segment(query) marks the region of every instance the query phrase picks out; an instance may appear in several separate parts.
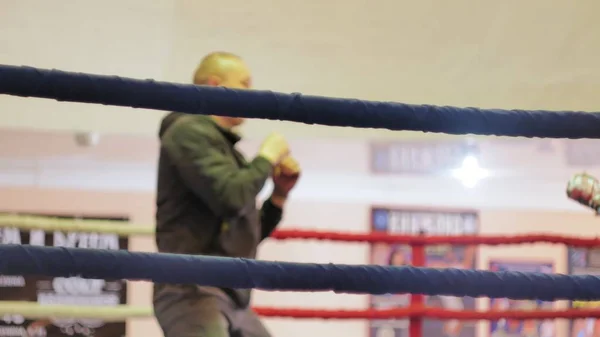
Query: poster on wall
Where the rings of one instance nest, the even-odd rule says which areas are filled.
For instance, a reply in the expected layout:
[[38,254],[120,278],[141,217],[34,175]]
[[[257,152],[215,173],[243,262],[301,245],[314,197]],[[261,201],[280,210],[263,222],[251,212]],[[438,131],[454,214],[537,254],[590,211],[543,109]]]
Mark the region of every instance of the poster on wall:
[[[556,331],[555,320],[551,319],[547,320],[528,320],[503,319],[496,321],[490,321],[490,337],[556,337]],[[553,273],[553,263],[549,262],[537,262],[492,260],[489,264],[489,270],[496,272],[512,271],[540,273]],[[490,310],[553,310],[553,302],[548,302],[536,300],[514,300],[503,298],[498,299],[490,299]]]
[[[420,233],[431,235],[469,235],[476,234],[478,230],[478,213],[471,211],[424,210],[385,208],[373,208],[371,215],[371,228],[373,232],[383,232],[391,234],[397,234],[416,235]],[[426,247],[426,265],[430,267],[471,269],[476,267],[476,246],[460,246],[441,245]],[[423,336],[456,337],[475,337],[475,322],[464,322],[452,320],[443,321],[437,320],[425,320],[423,327]],[[371,263],[382,265],[392,265],[397,266],[409,264],[412,259],[410,246],[402,245],[374,244],[371,248]],[[408,337],[408,318],[398,320],[373,320],[369,322],[370,337]],[[426,305],[451,310],[475,310],[475,299],[467,297],[463,298],[448,296],[431,296],[426,298]],[[387,294],[370,297],[370,308],[378,310],[409,307],[410,294]]]
[[432,141],[409,141],[379,142],[371,143],[370,150],[370,155],[371,171],[375,173],[396,174],[404,174],[408,173],[419,174],[432,174],[460,167],[464,159],[468,155],[475,155],[479,152],[478,144],[471,141],[464,140],[454,141]]
[[[586,274],[600,276],[600,249],[593,249],[571,248],[568,251],[568,266],[570,274],[577,275]],[[586,318],[584,319],[576,319],[571,321],[571,332],[570,337],[595,337],[600,335],[600,320],[595,318]],[[578,301],[570,303],[573,308],[590,309],[595,309],[600,308],[600,301]]]
[[[127,302],[127,292],[126,281],[120,280],[86,279],[78,277],[56,277],[8,275],[0,275],[0,301],[20,301],[35,302],[41,305],[105,306],[116,306]],[[96,319],[44,319],[30,320],[25,318],[20,314],[0,316],[0,337],[64,337],[68,336],[79,337],[124,337],[126,333],[126,322],[106,322]],[[56,231],[48,232],[41,230],[22,230],[15,228],[6,227],[0,229],[0,244],[15,244],[77,248],[87,248],[109,250],[128,249],[128,238],[119,238],[116,234],[106,234]],[[114,219],[98,219],[102,220],[116,220]]]

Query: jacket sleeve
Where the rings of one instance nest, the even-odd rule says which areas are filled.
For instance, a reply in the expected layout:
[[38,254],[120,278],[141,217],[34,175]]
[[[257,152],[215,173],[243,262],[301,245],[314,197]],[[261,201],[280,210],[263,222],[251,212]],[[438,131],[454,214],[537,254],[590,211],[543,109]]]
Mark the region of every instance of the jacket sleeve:
[[272,203],[271,199],[267,199],[263,204],[260,215],[261,217],[261,223],[262,239],[269,237],[276,227],[281,221],[283,212],[282,209]]
[[263,187],[272,169],[271,164],[265,158],[257,157],[244,168],[239,168],[234,158],[223,152],[222,140],[215,136],[201,126],[193,123],[176,125],[170,129],[163,135],[162,144],[171,158],[179,173],[181,178],[190,189],[209,206],[216,215],[225,218],[238,217],[245,213],[245,207],[254,206],[256,197]]

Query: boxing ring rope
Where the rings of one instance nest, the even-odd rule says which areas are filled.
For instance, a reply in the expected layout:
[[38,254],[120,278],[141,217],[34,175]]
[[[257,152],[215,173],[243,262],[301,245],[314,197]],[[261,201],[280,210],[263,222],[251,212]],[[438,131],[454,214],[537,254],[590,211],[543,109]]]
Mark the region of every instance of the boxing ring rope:
[[453,134],[468,134],[552,138],[600,138],[600,114],[581,112],[564,112],[463,108],[367,101],[352,99],[340,99],[252,90],[236,90],[227,88],[179,84],[127,78],[38,69],[32,67],[0,65],[0,93],[24,97],[48,98],[63,101],[89,103],[180,112],[192,114],[203,114],[292,121],[310,124],[434,132]]
[[[340,242],[375,243],[419,245],[488,245],[492,246],[501,245],[510,245],[540,243],[559,244],[580,248],[589,248],[600,247],[600,238],[586,238],[582,237],[536,233],[516,235],[472,235],[450,236],[421,236],[380,233],[376,232],[372,233],[335,232],[325,231],[292,229],[292,230],[279,229],[273,232],[269,238],[279,240],[295,239],[333,241]],[[155,230],[154,225],[130,224],[124,225],[122,221],[98,220],[75,220],[36,216],[6,215],[0,214],[0,227],[9,227],[27,230],[62,231],[89,232],[107,234],[115,234],[123,237],[134,236],[154,236]]]
[[[412,246],[413,266],[391,267],[360,265],[311,264],[260,261],[218,257],[11,245],[0,245],[0,273],[7,274],[141,280],[171,283],[189,283],[236,288],[295,291],[328,291],[369,294],[412,293],[411,308],[387,311],[335,312],[328,318],[341,318],[400,317],[410,317],[410,336],[420,336],[423,317],[470,319],[494,319],[516,315],[520,318],[537,317],[600,317],[597,310],[572,310],[545,312],[458,312],[424,307],[423,294],[521,299],[561,300],[600,300],[600,277],[589,275],[568,275],[425,268],[425,245],[446,243],[459,244],[502,244],[544,242],[567,243],[574,246],[598,247],[597,239],[570,238],[542,235],[523,237],[466,237],[460,238],[395,236],[384,242],[406,243]],[[600,113],[509,110],[444,107],[317,97],[261,91],[240,90],[179,84],[22,67],[0,65],[0,94],[55,99],[59,101],[90,103],[200,114],[283,120],[322,125],[448,133],[550,138],[600,138]],[[273,237],[277,239],[296,238],[360,242],[377,242],[384,239],[375,235],[292,231],[279,231]],[[299,317],[328,316],[326,311],[283,309]],[[284,315],[281,309],[263,310],[262,315]],[[132,228],[142,235],[152,235],[151,229],[140,227]],[[131,235],[128,231],[114,228],[119,235]]]
[[[600,318],[600,310],[594,309],[537,310],[533,311],[518,310],[502,311],[478,311],[468,310],[458,311],[429,307],[376,310],[372,309],[360,310],[331,310],[299,309],[257,307],[253,310],[263,317],[291,318],[300,319],[331,319],[340,320],[367,319],[371,320],[380,319],[426,318],[448,320],[452,319],[463,320],[540,319],[555,319]],[[60,305],[42,305],[31,302],[9,301],[0,301],[0,315],[11,314],[20,314],[29,319],[51,318],[93,318],[111,322],[125,321],[130,318],[146,318],[154,316],[152,308],[121,305],[106,307],[95,307]]]
[[1,245],[0,250],[0,273],[11,275],[43,275],[57,277],[79,276],[84,278],[117,279],[177,284],[193,284],[218,287],[280,291],[332,291],[338,293],[365,294],[389,294],[406,293],[417,294],[522,299],[537,299],[546,301],[563,300],[578,300],[585,301],[600,300],[600,277],[589,275],[570,275],[515,272],[493,272],[480,270],[442,269],[409,266],[391,267],[372,265],[353,265],[276,262],[237,258],[156,253],[131,252],[122,250],[106,250],[18,245]]
[[107,322],[119,322],[124,321],[128,318],[144,318],[153,316],[153,310],[149,307],[140,307],[124,305],[110,306],[101,306],[91,307],[83,306],[38,304],[33,302],[13,301],[0,301],[0,315],[13,314],[19,314],[28,319],[38,319],[51,317],[54,318],[89,318],[100,319]]
[[[23,274],[70,277],[75,275],[90,278],[157,280],[153,267],[169,277],[178,270],[189,271],[185,277],[196,274],[193,267],[209,275],[208,282],[202,277],[191,281],[176,279],[167,282],[208,284],[235,287],[268,289],[297,290],[297,289],[337,290],[338,292],[365,293],[421,293],[472,296],[486,295],[487,297],[532,298],[555,300],[561,298],[579,299],[580,300],[600,299],[600,279],[593,276],[553,276],[547,274],[504,272],[503,273],[450,269],[415,268],[415,267],[335,266],[335,265],[259,262],[245,259],[191,257],[172,254],[130,253],[125,251],[0,245],[0,272],[4,274]],[[501,318],[544,319],[544,318],[583,318],[583,317],[600,317],[600,309],[567,309],[558,311],[456,311],[420,306],[389,310],[314,310],[315,309],[255,308],[260,315],[268,317],[321,318],[322,319],[360,319],[423,318],[478,320],[496,320]],[[540,234],[518,236],[410,236],[410,235],[381,235],[380,233],[338,233],[306,230],[280,230],[273,233],[272,239],[314,239],[340,242],[387,243],[408,244],[412,246],[460,244],[460,245],[506,245],[506,244],[551,243],[587,248],[600,246],[600,238],[577,238],[572,236],[540,235]],[[122,236],[152,236],[155,233],[150,225],[123,224],[122,221],[70,220],[35,216],[0,215],[0,227],[50,231],[109,233]],[[121,306],[107,308],[80,307],[80,306],[49,306],[36,303],[0,302],[0,315],[17,313],[35,317],[49,315],[54,317],[104,318],[105,320],[123,320],[127,318],[146,317],[152,314],[152,308]],[[572,289],[590,284],[588,292],[583,295],[576,290],[563,296],[555,292],[552,282],[567,280],[576,282],[567,286]],[[344,274],[344,268],[367,268],[360,278],[365,280],[353,283],[349,289],[338,286],[346,281],[343,278],[354,278],[354,271]],[[385,286],[382,287],[378,278],[374,279],[370,276],[402,270],[408,273],[396,277],[394,273],[384,277]],[[493,292],[474,290],[474,283],[469,281],[477,279]],[[227,282],[237,282],[241,277],[243,284],[225,284],[219,275],[229,275]],[[329,273],[341,271],[342,277],[327,281]],[[310,271],[287,273],[298,266],[312,268]],[[398,279],[398,285],[385,282],[386,277],[389,280]],[[156,264],[156,255],[168,262]],[[237,262],[245,265],[243,268],[230,267]],[[271,266],[280,270],[274,274],[268,270]],[[135,266],[139,269],[132,274],[128,272]],[[170,265],[170,259],[177,261],[177,265]],[[322,285],[316,289],[314,279]],[[521,277],[532,282],[526,285]],[[152,255],[153,260],[142,262]],[[240,269],[247,275],[240,277]],[[117,234],[112,230],[120,226]],[[418,284],[428,284],[417,289]],[[310,279],[299,275],[310,275]]]

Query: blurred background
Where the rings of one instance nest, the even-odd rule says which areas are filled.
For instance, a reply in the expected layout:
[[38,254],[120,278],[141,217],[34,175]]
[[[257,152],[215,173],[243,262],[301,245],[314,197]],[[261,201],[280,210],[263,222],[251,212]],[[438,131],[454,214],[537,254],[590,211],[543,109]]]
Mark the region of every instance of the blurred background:
[[[221,49],[241,55],[251,67],[256,88],[289,93],[463,107],[597,111],[600,104],[598,54],[600,46],[597,19],[600,1],[462,1],[344,0],[307,1],[103,0],[0,0],[0,63],[184,83],[190,83],[193,70],[205,54]],[[318,126],[276,121],[250,120],[241,128],[245,138],[239,146],[248,156],[253,156],[263,138],[272,131],[283,132],[305,171],[286,211],[283,227],[361,232],[376,231],[413,234],[420,230],[439,235],[536,233],[538,232],[596,237],[598,220],[590,211],[566,199],[565,186],[572,174],[585,170],[593,175],[600,173],[600,149],[596,140],[557,140],[447,135]],[[108,218],[152,225],[154,217],[154,194],[158,148],[157,129],[164,112],[0,96],[0,212],[84,218]],[[440,265],[499,270],[519,270],[568,273],[596,273],[592,251],[570,250],[559,245],[479,247],[469,259],[464,247],[436,249],[428,253],[440,256]],[[391,263],[389,256],[395,247],[319,242],[268,242],[260,250],[261,259],[327,263]],[[402,322],[337,321],[269,319],[267,323],[275,336],[305,336],[307,332],[323,336],[372,337],[402,336],[406,329]],[[497,333],[550,337],[600,335],[594,320],[566,321],[543,322],[465,322],[459,337],[483,337]],[[324,293],[269,293],[257,291],[254,305],[356,309],[394,307],[395,299]],[[157,324],[150,317],[111,327],[65,324],[47,336],[160,336]],[[472,299],[463,301],[466,309],[544,307],[565,308],[570,303],[518,303]],[[150,305],[150,284],[132,282],[121,294],[123,304]],[[132,250],[155,251],[152,238],[130,238],[126,247]],[[18,323],[5,318],[0,325],[0,336],[19,336]],[[446,336],[442,321],[430,321],[428,335]],[[21,300],[40,301],[39,290],[33,286]],[[15,284],[0,286],[0,300],[5,300]],[[9,244],[11,235],[4,229],[0,241]],[[24,244],[30,233],[19,233]],[[430,305],[441,305],[431,298]]]

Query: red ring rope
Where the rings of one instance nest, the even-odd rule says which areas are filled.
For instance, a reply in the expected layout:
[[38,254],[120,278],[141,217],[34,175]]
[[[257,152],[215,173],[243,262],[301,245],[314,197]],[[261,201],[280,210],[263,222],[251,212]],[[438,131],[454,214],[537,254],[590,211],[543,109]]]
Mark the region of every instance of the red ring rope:
[[515,235],[489,236],[474,235],[458,236],[422,236],[400,235],[392,235],[378,232],[372,233],[347,233],[304,230],[277,230],[270,237],[281,240],[290,239],[306,239],[348,242],[379,243],[417,245],[439,245],[443,244],[460,245],[501,245],[522,244],[543,243],[562,244],[574,247],[587,248],[600,247],[600,238],[585,238],[581,237],[539,234]]
[[260,315],[266,317],[329,319],[398,319],[416,317],[420,318],[441,319],[445,320],[454,319],[463,321],[470,320],[489,320],[510,319],[554,319],[563,318],[567,319],[588,318],[600,318],[600,309],[569,309],[553,311],[549,310],[524,311],[522,310],[500,311],[493,310],[489,311],[475,311],[469,310],[459,311],[455,311],[438,308],[428,307],[415,308],[415,307],[380,310],[369,309],[365,310],[324,310],[302,309],[289,309],[265,307],[257,307],[253,309]]
[[[364,310],[331,310],[289,309],[262,307],[254,308],[259,315],[267,317],[309,318],[316,319],[410,319],[409,330],[409,337],[422,337],[422,323],[424,318],[448,320],[484,320],[515,319],[519,320],[536,319],[557,319],[600,318],[600,309],[568,309],[552,311],[548,310],[539,310],[525,311],[521,310],[501,311],[494,310],[482,311],[465,310],[461,311],[455,311],[425,306],[423,296],[412,294],[410,307],[381,310],[370,309]],[[589,248],[600,247],[600,238],[590,238],[541,234],[484,236],[478,235],[456,236],[431,236],[393,235],[378,232],[370,233],[348,233],[307,230],[277,230],[270,236],[277,240],[295,239],[324,240],[342,242],[371,243],[402,244],[410,245],[413,251],[412,258],[412,266],[425,266],[425,251],[424,246],[448,244],[453,245],[494,245],[529,244],[537,243],[560,244],[581,248]]]

